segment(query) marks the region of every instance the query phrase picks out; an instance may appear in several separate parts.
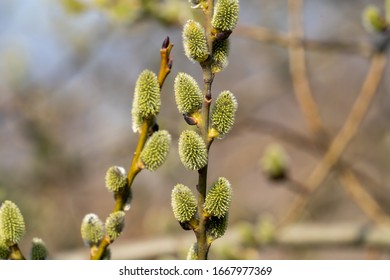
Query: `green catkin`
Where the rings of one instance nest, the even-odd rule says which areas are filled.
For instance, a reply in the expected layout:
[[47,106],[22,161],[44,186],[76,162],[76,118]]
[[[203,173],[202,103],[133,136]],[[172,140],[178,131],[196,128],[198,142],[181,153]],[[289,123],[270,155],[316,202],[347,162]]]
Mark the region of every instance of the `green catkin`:
[[220,218],[226,215],[230,207],[231,200],[232,194],[232,189],[229,181],[225,177],[221,177],[216,181],[215,181],[206,196],[204,206],[204,210],[212,216]]
[[178,109],[179,112],[183,114],[191,114],[201,109],[203,101],[203,96],[201,91],[197,83],[194,78],[189,75],[185,73],[178,73],[178,75],[176,76],[174,84],[175,98]]
[[134,94],[132,112],[133,130],[138,133],[142,124],[145,120],[150,120],[154,118],[160,111],[161,102],[160,97],[160,89],[158,81],[156,74],[149,70],[144,70],[139,76],[136,83]]
[[187,222],[191,220],[194,216],[197,210],[197,202],[195,197],[190,189],[186,186],[181,184],[177,184],[173,189],[171,195],[171,204],[174,215],[177,221],[181,223]]
[[31,259],[34,260],[46,260],[48,256],[48,251],[45,244],[42,239],[38,238],[33,238],[32,242],[31,255]]
[[198,260],[197,245],[196,241],[195,243],[192,244],[188,251],[186,259],[189,260]]
[[207,163],[207,149],[205,144],[202,138],[194,131],[187,130],[182,132],[179,141],[179,154],[182,164],[187,168],[193,170],[198,170],[204,167]]
[[91,247],[99,245],[104,236],[104,225],[103,223],[96,214],[91,213],[86,215],[82,221],[81,228],[81,235],[83,240],[86,245]]
[[125,169],[122,167],[116,166],[112,166],[107,170],[105,178],[105,184],[108,190],[112,192],[119,192],[123,190],[127,185],[128,181]]
[[217,239],[221,237],[225,234],[228,224],[228,212],[227,214],[221,217],[211,217],[208,221],[206,225],[206,233],[209,244],[210,243]]
[[119,237],[123,230],[125,221],[125,212],[121,211],[117,211],[110,214],[106,221],[105,225],[106,233],[110,240],[110,242],[112,242]]
[[239,14],[239,0],[218,0],[214,8],[214,14],[212,20],[212,26],[219,31],[232,31],[235,27],[237,23]]
[[280,145],[276,144],[272,144],[267,147],[261,160],[261,165],[264,173],[271,179],[281,179],[285,177],[288,169],[288,159],[286,154],[284,150]]
[[211,118],[212,128],[216,130],[220,136],[224,136],[231,130],[233,126],[238,105],[235,97],[229,90],[221,92],[216,101],[211,113]]
[[377,7],[370,5],[371,6],[367,6],[363,12],[362,19],[363,17],[363,24],[367,31],[372,32],[384,32],[387,28],[388,24],[385,19],[381,17],[379,9]]
[[390,0],[386,0],[385,5],[385,11],[387,24],[390,25]]
[[1,235],[0,238],[0,260],[4,260],[8,259],[10,252],[10,251],[7,245],[6,246],[4,239],[3,241]]
[[153,171],[157,170],[166,160],[170,149],[171,137],[169,133],[165,130],[161,130],[156,132],[150,137],[146,143],[144,148],[141,153],[140,158],[144,165],[147,170]]
[[194,62],[198,61],[199,62],[203,62],[208,58],[209,54],[205,32],[204,28],[197,22],[192,20],[188,20],[184,27],[182,36],[183,38],[183,44],[185,53],[188,58],[189,59]]
[[25,233],[25,225],[23,216],[20,211],[16,204],[11,201],[6,200],[8,201],[4,201],[0,208],[0,236],[4,242],[9,247],[19,243]]
[[215,40],[213,43],[213,55],[212,53],[213,61],[211,67],[212,73],[218,73],[224,70],[228,65],[229,45],[229,39],[225,39],[227,40]]

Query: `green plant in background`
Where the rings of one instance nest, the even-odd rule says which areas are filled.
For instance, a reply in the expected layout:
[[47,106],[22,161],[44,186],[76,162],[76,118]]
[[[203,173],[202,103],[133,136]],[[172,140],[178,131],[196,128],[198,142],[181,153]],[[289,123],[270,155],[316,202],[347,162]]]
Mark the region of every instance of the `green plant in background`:
[[187,17],[190,13],[185,1],[179,0],[94,0],[90,1],[78,0],[61,0],[62,6],[69,12],[75,14],[80,14],[89,11],[98,11],[109,18],[116,22],[120,22],[130,24],[142,19],[146,16],[152,17],[164,24],[175,24],[179,23],[182,17]]
[[84,218],[81,225],[81,235],[84,242],[90,249],[90,259],[110,259],[110,252],[108,246],[118,238],[123,231],[125,220],[125,214],[130,208],[132,196],[131,188],[134,180],[138,173],[145,169],[150,171],[154,171],[160,167],[165,161],[169,152],[171,139],[170,134],[165,130],[158,130],[158,126],[156,118],[160,111],[161,101],[161,89],[167,76],[170,72],[172,65],[172,60],[170,57],[170,52],[173,46],[167,37],[164,41],[160,51],[161,57],[161,61],[160,70],[158,75],[149,70],[145,70],[139,75],[135,87],[131,114],[133,131],[139,134],[139,139],[128,173],[123,167],[113,166],[108,169],[105,178],[105,184],[108,190],[114,194],[115,204],[114,210],[107,218],[104,224],[95,213],[87,214]]
[[[18,206],[11,201],[7,200],[1,204],[0,211],[0,259],[24,260],[26,258],[21,251],[18,244],[22,239],[26,231],[24,219]],[[35,260],[43,260],[47,258],[47,252],[46,247],[43,241],[38,238],[34,238],[32,242],[31,258]]]
[[181,133],[179,140],[179,154],[181,161],[186,168],[198,171],[198,182],[195,196],[189,187],[179,184],[174,187],[171,202],[174,215],[184,230],[194,230],[196,241],[189,250],[187,259],[207,259],[209,248],[214,240],[224,235],[227,227],[228,215],[232,194],[231,184],[226,178],[220,177],[208,188],[207,175],[210,146],[216,138],[223,138],[232,128],[237,107],[236,97],[228,90],[221,92],[212,107],[212,85],[215,74],[221,71],[228,65],[229,45],[229,37],[237,23],[239,11],[239,0],[189,0],[193,8],[202,10],[205,18],[204,25],[190,19],[183,27],[183,43],[185,53],[189,60],[200,64],[203,74],[203,92],[200,88],[195,79],[185,73],[180,73],[176,76],[174,85],[175,95],[178,111],[183,114],[185,121],[190,125],[196,126],[197,130],[186,130]]
[[390,27],[390,0],[386,0],[385,3],[385,11],[384,15],[383,15],[378,7],[371,5],[368,6],[364,9],[362,17],[364,25],[369,32],[375,32],[384,33],[388,31]]

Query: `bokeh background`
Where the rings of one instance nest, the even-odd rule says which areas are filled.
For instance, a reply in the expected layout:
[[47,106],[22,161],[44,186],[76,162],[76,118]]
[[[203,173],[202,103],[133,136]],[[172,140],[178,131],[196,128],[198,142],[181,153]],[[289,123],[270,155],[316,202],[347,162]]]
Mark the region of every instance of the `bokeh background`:
[[[177,111],[174,100],[173,81],[178,72],[187,72],[201,82],[201,68],[185,58],[181,38],[181,27],[187,19],[200,16],[185,0],[62,0],[1,0],[0,5],[0,201],[12,200],[19,206],[25,218],[28,233],[21,244],[22,250],[27,251],[32,237],[40,237],[46,242],[52,258],[71,257],[66,252],[82,252],[76,257],[89,258],[80,236],[80,223],[85,214],[93,212],[104,220],[113,207],[112,194],[108,193],[104,185],[105,171],[112,165],[129,167],[137,139],[131,128],[131,108],[134,85],[139,73],[146,68],[157,72],[160,61],[159,49],[167,34],[175,45],[172,51],[174,66],[162,90],[162,110],[159,116],[160,127],[169,130],[173,137],[172,148],[167,163],[155,172],[143,171],[136,178],[133,190],[134,197],[131,209],[126,216],[126,229],[117,244],[154,241],[160,238],[190,238],[177,245],[177,254],[150,255],[154,258],[183,258],[194,237],[191,232],[184,232],[176,222],[170,208],[170,196],[173,186],[178,183],[195,186],[198,175],[182,167],[177,152],[177,138],[186,125]],[[336,259],[341,258],[388,258],[386,249],[372,252],[363,246],[286,248],[278,246],[260,246],[249,232],[262,224],[269,228],[283,217],[297,194],[289,181],[276,183],[270,182],[261,169],[259,164],[267,146],[272,143],[282,144],[289,158],[289,174],[294,182],[304,182],[322,155],[310,142],[311,136],[295,98],[289,68],[288,50],[282,46],[257,41],[241,34],[245,26],[256,26],[279,32],[288,32],[288,6],[286,0],[242,0],[238,28],[231,36],[230,64],[226,70],[216,76],[213,86],[214,95],[227,88],[236,95],[239,105],[235,127],[226,138],[214,142],[210,152],[209,181],[223,175],[231,181],[234,191],[228,231],[236,229],[242,234],[226,248],[213,252],[212,258]],[[358,133],[342,157],[355,172],[367,190],[390,215],[390,126],[389,71],[387,69],[374,101]],[[368,58],[355,53],[328,51],[306,50],[308,76],[326,128],[334,136],[342,126],[361,87],[370,63]],[[304,7],[303,20],[306,39],[370,44],[376,40],[362,26],[361,13],[367,4],[383,6],[383,0],[306,0]],[[369,226],[373,224],[348,196],[332,172],[309,203],[300,222],[313,222],[324,225],[341,224],[363,224]]]

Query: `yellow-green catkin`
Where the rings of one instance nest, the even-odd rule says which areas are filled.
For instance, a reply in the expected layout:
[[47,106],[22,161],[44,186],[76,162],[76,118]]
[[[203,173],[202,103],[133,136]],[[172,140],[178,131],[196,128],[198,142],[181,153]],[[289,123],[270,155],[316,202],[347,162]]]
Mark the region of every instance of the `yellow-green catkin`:
[[184,27],[182,36],[183,38],[183,42],[184,50],[186,55],[191,61],[196,62],[196,61],[201,62],[205,61],[208,58],[209,54],[206,37],[205,31],[201,24],[193,20],[188,20]]
[[171,204],[174,215],[177,221],[181,223],[187,222],[191,220],[194,216],[197,210],[197,202],[195,197],[190,189],[186,186],[181,184],[177,184],[173,189],[171,195]]
[[134,94],[132,110],[132,114],[133,130],[138,133],[142,124],[145,120],[150,120],[154,118],[160,111],[161,102],[160,95],[160,89],[158,81],[156,74],[149,70],[144,70],[139,76],[136,83]]
[[186,130],[181,133],[179,140],[179,156],[183,165],[187,168],[193,170],[198,170],[204,167],[207,163],[208,158],[206,145],[203,139],[199,135],[196,131]]
[[105,225],[106,233],[110,240],[110,242],[112,242],[119,237],[123,230],[125,222],[125,212],[121,211],[117,211],[112,213],[111,213],[107,219]]
[[227,90],[222,92],[221,92],[216,101],[212,109],[211,116],[211,120],[212,128],[218,132],[219,136],[223,136],[227,134],[232,128],[234,124],[235,116],[238,106],[235,96],[229,91]]
[[228,213],[221,217],[212,217],[207,221],[206,228],[206,233],[209,244],[210,243],[217,239],[221,237],[225,234],[228,224]]
[[10,252],[10,250],[8,246],[6,245],[4,239],[3,241],[1,235],[0,238],[0,260],[4,260],[8,259]]
[[203,96],[201,91],[195,79],[189,75],[185,73],[178,73],[178,75],[176,76],[174,84],[175,98],[178,109],[179,112],[183,114],[191,114],[201,109],[203,101]]
[[48,251],[46,246],[42,239],[38,238],[33,238],[32,242],[31,255],[31,259],[34,260],[46,260],[48,256]]
[[239,0],[217,0],[214,10],[214,14],[212,20],[212,26],[217,30],[222,32],[227,31],[232,31],[235,27],[237,23],[239,14]]
[[122,167],[116,166],[112,166],[107,170],[105,178],[105,184],[108,190],[112,192],[119,192],[123,190],[127,185],[128,181],[125,169]]
[[214,216],[220,218],[226,215],[229,210],[232,196],[232,190],[230,182],[224,177],[220,177],[217,181],[215,181],[206,196],[204,205],[204,209],[209,215]]
[[157,170],[166,160],[170,149],[171,137],[169,133],[165,130],[161,130],[156,132],[150,137],[146,143],[144,148],[141,153],[140,158],[144,165],[147,170],[153,171]]
[[283,147],[277,144],[270,144],[265,150],[264,154],[261,160],[261,166],[265,174],[271,179],[282,179],[286,177],[288,169],[288,158],[285,151],[284,151]]
[[0,208],[0,236],[5,244],[9,247],[19,243],[25,233],[25,225],[23,216],[17,205],[11,201],[8,200],[3,202]]
[[387,29],[388,25],[388,24],[384,18],[380,15],[380,12],[378,8],[374,6],[370,5],[365,8],[363,14],[363,23],[368,32],[383,32]]
[[188,251],[186,259],[189,260],[198,260],[198,247],[196,242],[192,244]]
[[103,238],[104,236],[104,225],[103,223],[96,214],[90,213],[85,216],[82,222],[81,227],[81,235],[83,240],[86,245],[91,247],[94,246],[98,246]]
[[230,49],[229,39],[225,39],[227,40],[215,40],[213,43],[213,52],[212,56],[213,60],[211,67],[211,69],[214,74],[223,71],[228,65],[229,47]]

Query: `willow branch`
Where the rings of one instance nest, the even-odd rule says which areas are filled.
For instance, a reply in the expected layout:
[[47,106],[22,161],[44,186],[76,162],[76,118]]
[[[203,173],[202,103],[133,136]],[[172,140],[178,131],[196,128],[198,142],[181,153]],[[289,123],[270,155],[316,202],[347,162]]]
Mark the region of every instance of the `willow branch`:
[[[203,84],[204,82],[203,93],[204,99],[202,109],[202,122],[199,128],[204,141],[209,150],[211,143],[208,136],[209,128],[209,124],[210,106],[212,98],[211,93],[211,88],[214,76],[211,70],[212,38],[211,34],[212,30],[211,22],[214,6],[214,0],[207,0],[207,7],[203,11],[205,15],[205,25],[208,49],[210,54],[208,59],[205,62],[201,63],[203,74]],[[198,226],[194,231],[196,236],[198,248],[198,260],[206,260],[207,258],[210,245],[207,241],[206,230],[207,217],[203,213],[204,211],[203,206],[205,201],[207,189],[207,183],[208,163],[203,167],[199,171],[197,190],[198,194],[198,204],[199,222]]]
[[[125,210],[126,205],[129,201],[131,192],[131,188],[135,178],[137,175],[143,168],[142,164],[140,164],[140,156],[143,149],[150,134],[150,130],[155,123],[155,119],[150,120],[144,120],[140,129],[140,135],[138,141],[129,170],[127,176],[128,181],[123,191],[116,193],[114,197],[115,199],[115,203],[114,212],[121,211]],[[166,78],[170,72],[172,67],[172,58],[170,57],[170,53],[174,45],[170,42],[169,36],[164,41],[160,50],[161,59],[159,72],[158,75],[158,81],[160,89],[161,90]],[[105,253],[107,248],[110,244],[110,239],[106,235],[96,250],[91,250],[91,259],[96,260],[102,259]]]
[[300,46],[313,51],[330,51],[351,54],[358,54],[365,57],[370,57],[374,52],[374,48],[369,44],[361,42],[352,42],[330,41],[324,41],[305,38],[295,38],[291,37],[287,34],[281,32],[277,32],[263,27],[239,25],[236,29],[237,36],[254,40],[264,43],[278,45],[285,48],[291,48]]

